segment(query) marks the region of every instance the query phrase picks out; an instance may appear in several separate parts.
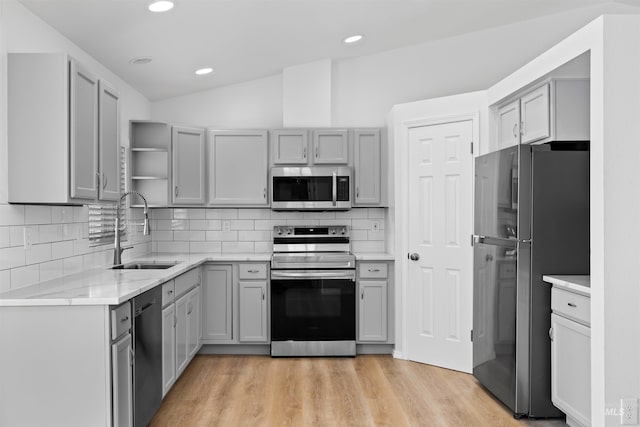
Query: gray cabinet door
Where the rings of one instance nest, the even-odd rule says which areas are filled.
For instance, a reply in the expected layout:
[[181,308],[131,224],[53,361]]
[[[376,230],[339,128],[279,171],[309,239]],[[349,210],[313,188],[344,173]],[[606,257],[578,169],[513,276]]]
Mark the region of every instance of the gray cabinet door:
[[72,60],[70,64],[71,75],[70,80],[70,198],[94,199],[98,197],[97,185],[98,177],[97,151],[98,147],[98,78],[84,67]]
[[120,135],[119,96],[118,92],[107,83],[101,80],[99,84],[99,153],[98,157],[99,167],[99,187],[98,196],[100,200],[117,201],[120,196]]
[[306,129],[281,129],[270,132],[270,148],[272,155],[272,163],[275,165],[298,164],[307,164],[308,158],[308,139],[309,131]]
[[133,362],[132,351],[132,339],[131,334],[126,334],[117,342],[112,345],[112,395],[113,427],[133,427],[133,377],[132,366]]
[[183,205],[204,204],[205,200],[205,143],[204,130],[197,128],[178,127],[174,126],[172,132],[172,166],[173,188],[172,200],[174,205]]
[[497,120],[498,140],[496,150],[509,147],[520,143],[520,100],[518,99],[497,109]]
[[176,368],[177,376],[179,376],[186,367],[188,359],[188,336],[189,332],[188,313],[189,309],[188,302],[189,295],[185,295],[178,299],[175,304],[176,318],[175,336],[176,346]]
[[354,137],[355,177],[354,190],[355,194],[354,201],[354,205],[379,205],[381,201],[381,150],[380,129],[374,129],[372,130],[354,130]]
[[268,201],[268,146],[267,131],[220,131],[212,130],[208,141],[209,175],[209,204],[227,206],[268,206]]
[[201,314],[200,305],[200,288],[197,287],[188,293],[188,308],[187,312],[188,319],[187,356],[189,360],[194,356],[200,347],[200,312]]
[[162,344],[163,386],[163,398],[172,386],[176,379],[176,351],[175,328],[176,324],[175,309],[175,304],[173,302],[162,310]]
[[313,153],[313,163],[318,164],[348,164],[349,158],[349,145],[348,130],[344,129],[317,129],[312,131]]
[[388,285],[387,281],[359,281],[359,313],[358,336],[358,341],[387,341],[387,291]]
[[233,300],[232,296],[233,286],[231,265],[216,265],[205,267],[205,279],[202,290],[203,303],[202,330],[202,337],[203,343],[229,342],[233,339],[232,332],[232,304]]
[[267,317],[267,281],[247,281],[245,282],[239,282],[239,342],[267,342],[268,338]]

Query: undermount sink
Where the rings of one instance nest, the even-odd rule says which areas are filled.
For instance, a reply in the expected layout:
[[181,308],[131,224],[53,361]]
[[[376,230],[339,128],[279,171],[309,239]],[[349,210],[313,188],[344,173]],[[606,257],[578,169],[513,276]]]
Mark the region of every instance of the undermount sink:
[[135,261],[111,267],[111,269],[167,269],[172,267],[178,264],[178,261]]

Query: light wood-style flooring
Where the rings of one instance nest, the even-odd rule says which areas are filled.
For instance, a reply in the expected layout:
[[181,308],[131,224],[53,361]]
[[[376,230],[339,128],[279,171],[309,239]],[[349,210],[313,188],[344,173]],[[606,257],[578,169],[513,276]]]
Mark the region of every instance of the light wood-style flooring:
[[151,426],[331,426],[439,426],[564,426],[563,422],[557,420],[539,421],[515,421],[509,411],[481,387],[471,375],[413,362],[394,359],[390,356],[361,355],[354,358],[271,358],[267,356],[218,356],[198,355],[165,398],[161,407],[151,422]]

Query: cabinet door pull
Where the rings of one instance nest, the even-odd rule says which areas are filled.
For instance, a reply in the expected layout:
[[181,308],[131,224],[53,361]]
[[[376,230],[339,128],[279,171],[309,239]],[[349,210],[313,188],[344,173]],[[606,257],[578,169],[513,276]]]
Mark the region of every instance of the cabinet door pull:
[[303,159],[306,159],[307,157],[307,149],[305,146],[303,149]]
[[318,158],[318,146],[316,146],[315,151],[315,157]]
[[553,328],[550,328],[548,333],[549,335],[550,340],[553,341]]
[[263,190],[263,197],[266,201],[267,195],[267,190],[265,187]]
[[259,273],[259,270],[253,269],[247,270],[248,273],[254,273],[252,274]]
[[174,320],[173,327],[175,328],[177,325],[177,317],[178,316],[174,315]]
[[362,289],[361,292],[361,300],[365,299],[364,298],[364,289]]
[[174,191],[176,199],[178,196],[178,186],[175,186],[175,190]]
[[262,300],[265,300],[265,292],[263,288],[262,291]]
[[525,127],[524,121],[521,121],[520,126],[520,134],[523,135],[524,135],[524,125]]
[[380,272],[380,269],[378,268],[369,268],[369,270],[367,271],[372,272]]
[[167,293],[168,295],[172,295],[173,294],[173,290],[168,290]]
[[126,316],[119,321],[122,323],[124,323],[128,321],[129,320],[129,316]]
[[356,199],[360,198],[359,197],[359,187],[356,187]]
[[103,189],[106,189],[108,180],[108,176],[107,175],[103,173],[102,176],[102,185]]
[[576,308],[577,306],[576,304],[569,302],[568,305],[569,307]]
[[188,303],[187,308],[187,313],[188,315],[192,313],[192,304],[190,303]]
[[517,138],[518,136],[517,132],[517,128],[518,124],[516,122],[513,126],[513,134],[514,138]]

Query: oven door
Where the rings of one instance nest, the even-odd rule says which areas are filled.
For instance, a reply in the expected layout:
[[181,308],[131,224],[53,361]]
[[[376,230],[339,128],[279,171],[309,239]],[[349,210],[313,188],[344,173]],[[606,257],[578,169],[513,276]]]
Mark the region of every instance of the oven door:
[[[292,342],[296,341],[315,342],[331,341],[340,342],[351,342],[355,351],[356,321],[356,305],[355,274],[354,270],[271,270],[271,326],[272,348],[275,342]],[[277,354],[281,355],[304,355],[302,354]]]

